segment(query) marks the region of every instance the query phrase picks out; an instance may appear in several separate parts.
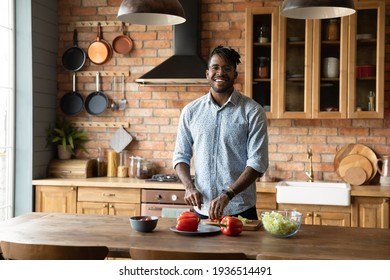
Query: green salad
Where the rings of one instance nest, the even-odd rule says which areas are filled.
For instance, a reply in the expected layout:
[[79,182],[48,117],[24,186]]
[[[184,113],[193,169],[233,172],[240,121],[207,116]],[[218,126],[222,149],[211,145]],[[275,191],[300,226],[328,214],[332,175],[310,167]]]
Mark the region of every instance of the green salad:
[[289,234],[293,232],[297,229],[299,225],[297,221],[292,220],[287,217],[286,217],[279,213],[275,212],[265,212],[262,217],[262,219],[263,225],[266,230],[272,234],[279,235],[285,235]]

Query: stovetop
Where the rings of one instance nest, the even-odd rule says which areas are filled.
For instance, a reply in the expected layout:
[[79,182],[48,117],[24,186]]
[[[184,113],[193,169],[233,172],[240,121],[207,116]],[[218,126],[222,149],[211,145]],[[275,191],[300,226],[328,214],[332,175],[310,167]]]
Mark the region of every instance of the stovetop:
[[164,182],[181,182],[179,178],[176,174],[156,174],[152,176],[152,178],[145,180],[147,181]]

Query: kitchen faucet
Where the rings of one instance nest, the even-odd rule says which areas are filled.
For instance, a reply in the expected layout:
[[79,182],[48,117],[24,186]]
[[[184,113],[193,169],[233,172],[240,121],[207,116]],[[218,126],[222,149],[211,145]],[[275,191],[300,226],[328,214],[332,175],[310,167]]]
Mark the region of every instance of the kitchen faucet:
[[307,152],[307,156],[310,161],[310,167],[309,171],[306,171],[305,174],[309,177],[308,182],[312,182],[314,181],[314,177],[312,165],[312,149],[310,148],[308,148]]

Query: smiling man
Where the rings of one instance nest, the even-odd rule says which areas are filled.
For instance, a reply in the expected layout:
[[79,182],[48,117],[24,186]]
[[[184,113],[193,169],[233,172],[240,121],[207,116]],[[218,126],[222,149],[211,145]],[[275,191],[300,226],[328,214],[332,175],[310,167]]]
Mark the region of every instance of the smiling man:
[[[234,89],[234,83],[237,76],[237,66],[240,62],[240,54],[230,47],[218,46],[210,53],[206,75],[211,88],[207,94],[193,101],[183,108],[179,123],[175,151],[173,157],[173,165],[186,190],[185,197],[186,203],[193,206],[198,215],[202,218],[219,219],[224,215],[239,216],[254,220],[258,219],[256,208],[256,190],[255,181],[268,169],[268,142],[266,116],[262,107],[252,99],[240,93]],[[195,180],[191,180],[190,165],[192,157],[194,157]]]

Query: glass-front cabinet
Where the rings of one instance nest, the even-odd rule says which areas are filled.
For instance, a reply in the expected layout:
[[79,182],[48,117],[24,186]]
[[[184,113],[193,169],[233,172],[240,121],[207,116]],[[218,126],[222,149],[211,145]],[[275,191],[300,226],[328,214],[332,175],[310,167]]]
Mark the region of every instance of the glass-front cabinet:
[[268,118],[276,118],[276,107],[278,103],[278,95],[273,93],[277,91],[278,69],[278,55],[279,33],[278,29],[279,7],[261,7],[263,8],[246,9],[246,48],[245,71],[245,94],[251,97],[263,106],[266,112]]
[[350,118],[383,118],[384,114],[384,66],[385,54],[384,50],[385,44],[385,1],[366,1],[355,3],[356,13],[349,17],[350,34],[349,37],[350,42],[349,63],[349,81],[348,85],[349,93],[348,113]]
[[384,46],[385,8],[384,1],[365,1],[356,3],[355,7],[357,11],[354,15],[346,17],[318,20],[306,20],[286,18],[279,15],[279,7],[247,8],[246,21],[247,34],[246,44],[245,93],[263,106],[267,112],[267,118],[341,119],[350,118],[383,118],[384,80]]

